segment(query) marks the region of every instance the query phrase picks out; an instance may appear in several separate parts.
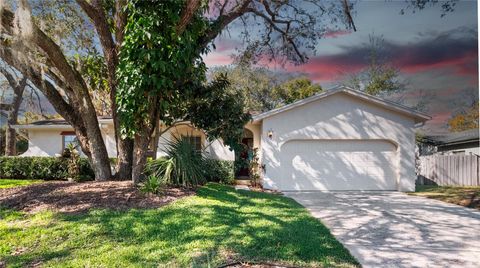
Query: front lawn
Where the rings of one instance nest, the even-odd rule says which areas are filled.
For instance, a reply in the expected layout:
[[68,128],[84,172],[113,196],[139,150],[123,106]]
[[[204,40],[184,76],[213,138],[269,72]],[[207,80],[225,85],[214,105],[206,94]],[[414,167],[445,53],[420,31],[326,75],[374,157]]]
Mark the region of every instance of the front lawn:
[[459,205],[472,208],[480,209],[480,187],[469,187],[447,186],[417,185],[415,193],[409,193],[412,195],[421,196]]
[[198,190],[197,195],[184,198],[157,209],[132,209],[125,211],[106,209],[93,209],[85,213],[65,214],[49,211],[38,212],[33,214],[7,209],[0,209],[0,257],[8,266],[19,267],[41,264],[46,267],[151,267],[164,266],[197,267],[214,266],[239,261],[278,263],[300,266],[319,267],[325,266],[351,267],[359,264],[330,233],[324,225],[315,219],[301,206],[291,199],[276,195],[255,192],[237,191],[230,187],[214,184],[210,184]]
[[23,186],[32,184],[42,182],[41,180],[23,180],[5,179],[0,179],[0,189],[15,187],[19,186]]

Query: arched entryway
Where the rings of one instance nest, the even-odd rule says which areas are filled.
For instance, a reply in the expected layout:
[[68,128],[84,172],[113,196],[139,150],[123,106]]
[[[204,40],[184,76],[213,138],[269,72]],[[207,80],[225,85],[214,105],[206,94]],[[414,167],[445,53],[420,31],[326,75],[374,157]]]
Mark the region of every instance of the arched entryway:
[[236,174],[235,174],[237,179],[249,179],[249,163],[252,157],[252,152],[254,145],[254,137],[253,132],[245,128],[244,127],[244,131],[241,142],[243,146],[242,152],[236,152],[235,157],[236,167]]

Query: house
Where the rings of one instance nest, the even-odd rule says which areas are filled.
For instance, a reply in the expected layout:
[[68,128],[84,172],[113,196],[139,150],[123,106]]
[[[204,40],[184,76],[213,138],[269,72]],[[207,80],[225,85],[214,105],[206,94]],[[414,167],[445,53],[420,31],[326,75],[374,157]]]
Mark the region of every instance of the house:
[[423,141],[423,145],[426,146],[434,147],[433,153],[437,154],[446,155],[468,155],[472,154],[480,156],[480,148],[479,129],[466,130],[466,131],[451,133],[443,135],[429,135],[424,137]]
[[[253,116],[253,120],[246,125],[242,141],[248,148],[258,148],[259,156],[263,167],[262,182],[265,188],[284,191],[353,190],[384,190],[413,191],[415,187],[415,137],[414,128],[428,120],[429,116],[411,109],[405,106],[344,87],[338,87],[333,89],[270,111]],[[74,138],[69,125],[58,122],[24,125],[15,127],[28,129],[30,136],[30,147],[25,155],[53,155],[59,152],[63,146]],[[175,126],[166,131],[159,140],[157,155],[161,155],[163,140],[185,135],[191,136],[208,149],[207,153],[211,158],[230,160],[235,158],[234,154],[219,141],[208,142],[203,132],[185,123],[180,126]],[[111,119],[106,118],[98,120],[105,138],[109,156],[115,157],[115,146]]]
[[[76,143],[76,137],[73,129],[64,119],[51,119],[38,121],[25,125],[15,125],[14,128],[27,130],[29,138],[29,148],[22,156],[57,156],[71,143]],[[183,136],[190,138],[195,146],[201,146],[206,147],[208,156],[215,159],[234,160],[234,153],[230,151],[227,147],[223,146],[219,140],[212,141],[208,141],[204,133],[187,123],[180,123],[172,127],[168,127],[160,124],[159,131],[163,133],[158,140],[158,144],[155,156],[160,157],[164,155],[165,140],[170,140],[174,137],[178,138]],[[113,121],[111,117],[107,116],[99,116],[98,120],[109,158],[116,158],[116,147]],[[154,148],[151,144],[149,148]]]

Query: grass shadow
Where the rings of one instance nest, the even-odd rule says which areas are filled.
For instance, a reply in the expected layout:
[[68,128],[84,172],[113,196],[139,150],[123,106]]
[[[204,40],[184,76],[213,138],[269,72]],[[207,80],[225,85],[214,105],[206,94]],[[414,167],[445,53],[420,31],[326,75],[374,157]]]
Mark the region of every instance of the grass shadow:
[[[281,264],[316,267],[328,266],[349,267],[359,265],[356,261],[342,245],[334,238],[323,224],[309,215],[303,207],[291,199],[276,195],[255,192],[237,191],[230,187],[214,184],[210,184],[198,190],[197,195],[179,200],[167,206],[157,209],[134,209],[127,211],[93,210],[86,214],[73,215],[53,214],[51,220],[56,223],[45,228],[52,239],[58,239],[56,244],[50,244],[52,250],[59,248],[67,250],[70,256],[58,256],[57,260],[48,264],[54,267],[57,263],[68,266],[122,266],[155,267],[159,265],[186,267],[216,266],[230,262],[242,261],[255,262],[273,262]],[[35,253],[37,257],[45,259],[47,244],[44,251],[37,246]]]

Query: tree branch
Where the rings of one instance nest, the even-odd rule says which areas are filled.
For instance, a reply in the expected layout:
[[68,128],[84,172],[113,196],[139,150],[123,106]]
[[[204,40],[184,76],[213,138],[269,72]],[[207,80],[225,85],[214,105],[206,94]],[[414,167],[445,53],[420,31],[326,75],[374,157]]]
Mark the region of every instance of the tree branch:
[[201,0],[187,0],[186,3],[185,7],[182,11],[178,25],[176,27],[176,31],[179,36],[183,33],[187,26],[190,22],[194,15],[198,10],[200,8]]
[[350,4],[349,6],[348,0],[343,0],[343,4],[344,10],[345,16],[346,14],[348,24],[352,27],[355,32],[356,32],[356,27],[353,20],[350,9]]
[[254,0],[243,0],[237,6],[227,13],[223,15],[219,15],[216,20],[212,23],[212,27],[206,33],[202,39],[201,42],[203,46],[206,46],[218,36],[218,35],[225,27],[236,19],[242,16],[246,11],[248,7],[252,2]]
[[115,15],[114,19],[115,23],[115,37],[117,45],[117,51],[120,51],[119,50],[124,38],[124,32],[127,21],[127,14],[124,10],[125,5],[126,7],[127,1],[125,0],[117,0],[116,2],[115,11]]
[[[16,60],[4,42],[0,42],[0,56],[6,63],[14,68],[21,73],[37,87],[48,99],[57,112],[70,124],[74,127],[75,131],[81,136],[86,137],[86,129],[83,121],[76,109],[65,101],[48,79],[43,78],[40,70],[36,70],[30,65],[23,64]],[[82,145],[82,149],[88,157],[90,154],[90,144],[88,139],[82,139],[81,143]]]

